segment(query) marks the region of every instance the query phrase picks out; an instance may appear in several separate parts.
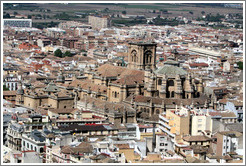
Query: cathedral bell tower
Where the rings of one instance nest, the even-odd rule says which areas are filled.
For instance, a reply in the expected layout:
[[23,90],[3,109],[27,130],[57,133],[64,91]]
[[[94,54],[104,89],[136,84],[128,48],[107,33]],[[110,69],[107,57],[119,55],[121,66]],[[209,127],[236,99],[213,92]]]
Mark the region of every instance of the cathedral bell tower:
[[155,70],[156,64],[156,50],[157,44],[153,42],[139,42],[137,43],[129,43],[128,54],[128,68],[132,69],[145,70]]
[[16,104],[20,104],[20,105],[24,104],[24,95],[23,97],[24,93],[24,90],[23,90],[21,81],[18,82],[18,87],[16,95]]

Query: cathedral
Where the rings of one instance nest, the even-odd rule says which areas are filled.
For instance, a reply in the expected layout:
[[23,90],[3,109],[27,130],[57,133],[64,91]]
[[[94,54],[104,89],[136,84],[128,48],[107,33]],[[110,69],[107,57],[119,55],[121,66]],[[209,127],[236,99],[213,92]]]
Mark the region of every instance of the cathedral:
[[203,91],[202,80],[200,79],[194,79],[193,76],[186,71],[179,67],[179,63],[175,61],[170,60],[165,62],[163,67],[156,69],[156,49],[157,43],[130,43],[128,54],[128,68],[133,69],[144,70],[144,96],[151,97],[167,98],[184,99],[195,98],[199,97]]
[[[202,79],[193,77],[193,75],[182,69],[177,61],[171,60],[165,61],[163,66],[159,68],[156,68],[156,50],[157,44],[153,42],[140,42],[136,43],[129,43],[128,58],[128,67],[116,66],[109,64],[104,64],[94,69],[90,68],[86,68],[78,77],[74,78],[70,81],[65,81],[65,77],[62,71],[57,75],[57,79],[51,82],[34,82],[23,91],[21,83],[19,83],[19,87],[17,91],[16,103],[32,109],[42,108],[46,107],[59,109],[72,108],[77,108],[79,104],[78,103],[84,102],[86,98],[93,98],[103,102],[116,103],[114,104],[120,103],[124,105],[129,106],[135,110],[135,117],[139,112],[144,112],[151,116],[160,114],[168,108],[174,108],[183,104],[188,105],[194,105],[194,107],[206,107],[207,99],[204,98],[203,91]],[[122,115],[133,110],[122,110]]]

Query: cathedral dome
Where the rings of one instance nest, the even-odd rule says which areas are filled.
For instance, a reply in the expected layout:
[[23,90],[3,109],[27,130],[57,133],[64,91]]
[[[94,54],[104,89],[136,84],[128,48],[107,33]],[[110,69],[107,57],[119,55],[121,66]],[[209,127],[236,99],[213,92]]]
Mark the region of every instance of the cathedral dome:
[[164,65],[164,66],[154,71],[154,73],[158,75],[162,75],[173,76],[180,75],[182,76],[187,75],[187,72],[181,68],[176,66],[170,65]]
[[59,88],[52,82],[50,82],[44,89],[45,92],[57,92],[61,91],[60,88]]

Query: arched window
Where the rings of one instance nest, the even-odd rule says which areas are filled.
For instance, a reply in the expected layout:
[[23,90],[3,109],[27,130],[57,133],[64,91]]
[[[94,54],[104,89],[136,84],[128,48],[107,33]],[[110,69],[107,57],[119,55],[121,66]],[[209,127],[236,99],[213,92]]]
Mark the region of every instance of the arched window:
[[162,84],[162,80],[160,78],[158,81],[158,85],[161,85]]
[[115,92],[115,98],[117,98],[117,92]]
[[137,62],[137,53],[134,49],[131,53],[132,61],[133,62]]
[[173,99],[174,95],[174,91],[171,92],[171,96]]
[[151,51],[147,51],[144,56],[145,64],[151,63],[152,53]]

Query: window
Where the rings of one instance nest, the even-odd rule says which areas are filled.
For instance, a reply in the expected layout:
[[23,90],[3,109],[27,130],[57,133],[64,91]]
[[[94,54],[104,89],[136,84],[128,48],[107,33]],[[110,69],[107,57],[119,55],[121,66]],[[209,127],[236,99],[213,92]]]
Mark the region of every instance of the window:
[[173,80],[169,80],[168,82],[168,86],[174,86],[174,81]]
[[198,122],[202,122],[202,119],[198,119]]
[[160,146],[164,146],[164,143],[160,143]]
[[171,92],[171,97],[174,97],[174,91]]
[[162,84],[162,80],[160,78],[158,81],[158,85],[161,85]]
[[66,106],[63,107],[66,108]]
[[146,64],[151,63],[152,52],[151,51],[147,51],[144,55],[145,59],[144,57],[145,63]]

